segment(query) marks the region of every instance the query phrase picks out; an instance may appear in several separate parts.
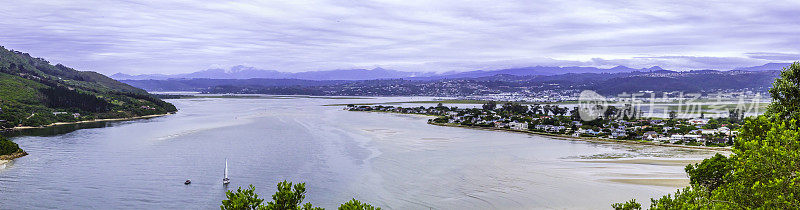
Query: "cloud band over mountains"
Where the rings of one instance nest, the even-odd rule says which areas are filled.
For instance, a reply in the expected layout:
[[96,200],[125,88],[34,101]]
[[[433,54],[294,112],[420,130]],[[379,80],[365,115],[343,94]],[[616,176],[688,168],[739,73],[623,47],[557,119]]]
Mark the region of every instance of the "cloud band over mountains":
[[0,45],[24,51],[82,70],[92,70],[107,74],[122,72],[132,74],[155,73],[176,74],[217,67],[244,65],[289,72],[336,69],[381,67],[406,71],[458,71],[536,66],[588,66],[607,67],[621,65],[637,68],[656,66],[678,70],[701,69],[723,69],[800,60],[800,5],[799,1],[772,1],[768,3],[748,1],[700,1],[675,3],[671,1],[471,1],[467,3],[460,1],[193,1],[25,1],[12,0],[0,2]]

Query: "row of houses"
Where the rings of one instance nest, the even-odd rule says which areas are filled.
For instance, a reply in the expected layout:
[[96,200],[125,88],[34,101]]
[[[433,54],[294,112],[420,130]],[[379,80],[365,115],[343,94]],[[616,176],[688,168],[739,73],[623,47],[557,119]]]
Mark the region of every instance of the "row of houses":
[[76,113],[60,112],[52,112],[53,115],[71,115],[75,118],[80,118],[81,116],[81,114],[80,113]]
[[431,120],[434,122],[465,125],[470,126],[480,126],[524,130],[562,134],[570,134],[574,136],[585,136],[616,139],[635,139],[671,143],[691,142],[708,143],[726,143],[728,139],[739,134],[725,126],[712,129],[704,125],[709,123],[709,119],[678,119],[674,120],[654,119],[636,119],[632,120],[614,119],[602,120],[598,122],[584,122],[575,120],[570,116],[543,115],[528,113],[518,114],[487,109],[467,109],[451,108],[439,106],[435,107],[416,107],[408,108],[385,106],[348,106],[347,110],[358,111],[381,111],[435,115],[441,117]]

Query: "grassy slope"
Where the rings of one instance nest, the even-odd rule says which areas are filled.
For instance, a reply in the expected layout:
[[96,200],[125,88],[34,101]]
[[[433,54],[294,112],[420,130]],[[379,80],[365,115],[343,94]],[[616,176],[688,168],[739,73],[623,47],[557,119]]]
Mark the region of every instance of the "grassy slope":
[[[32,57],[26,53],[11,51],[0,46],[0,128],[7,128],[21,125],[30,126],[44,125],[56,122],[65,122],[105,118],[116,118],[158,114],[176,111],[174,106],[152,96],[145,91],[117,81],[95,72],[78,71],[59,64],[52,65],[44,59]],[[66,114],[53,115],[54,112],[66,112]],[[74,113],[81,114],[75,118]]]

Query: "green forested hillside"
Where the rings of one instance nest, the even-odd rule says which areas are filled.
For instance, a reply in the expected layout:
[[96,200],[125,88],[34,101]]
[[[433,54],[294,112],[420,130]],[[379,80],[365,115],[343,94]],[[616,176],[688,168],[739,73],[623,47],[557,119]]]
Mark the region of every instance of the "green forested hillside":
[[9,128],[17,126],[34,126],[45,125],[57,122],[69,122],[96,119],[130,117],[175,112],[176,108],[171,104],[163,101],[152,96],[145,91],[117,81],[95,72],[83,71],[78,71],[60,64],[54,65],[43,59],[31,57],[29,54],[6,49],[0,45],[0,128]]

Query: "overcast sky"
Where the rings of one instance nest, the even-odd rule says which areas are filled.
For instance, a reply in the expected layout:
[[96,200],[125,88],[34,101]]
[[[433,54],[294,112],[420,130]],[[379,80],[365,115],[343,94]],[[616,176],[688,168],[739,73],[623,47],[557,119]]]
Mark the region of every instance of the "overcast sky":
[[553,66],[590,66],[607,67],[619,65],[641,68],[656,65],[669,69],[723,69],[800,60],[800,1],[719,1],[679,1],[684,3],[645,1],[461,1],[406,0],[394,1],[214,1],[69,1],[5,0],[0,2],[0,45],[82,70],[91,70],[106,74],[179,73],[239,65],[290,72],[353,68],[385,68],[408,71],[457,71],[542,65]]

